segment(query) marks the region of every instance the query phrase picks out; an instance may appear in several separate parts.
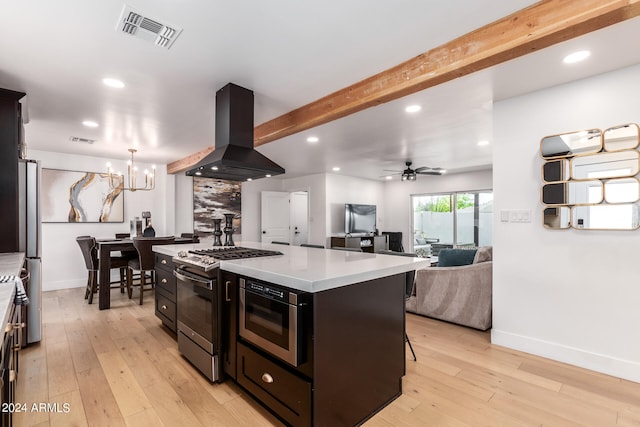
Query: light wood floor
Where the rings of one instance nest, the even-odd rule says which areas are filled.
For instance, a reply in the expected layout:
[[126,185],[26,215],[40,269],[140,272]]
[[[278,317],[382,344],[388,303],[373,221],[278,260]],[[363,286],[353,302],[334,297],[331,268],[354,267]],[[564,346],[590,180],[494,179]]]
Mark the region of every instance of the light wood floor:
[[[19,426],[232,426],[280,426],[281,423],[230,381],[213,385],[201,376],[178,353],[176,343],[153,313],[153,293],[149,293],[142,307],[120,295],[117,290],[112,290],[112,310],[99,311],[96,301],[91,307],[84,302],[82,288],[44,293],[43,298],[43,341],[24,350],[21,354],[17,401],[27,404],[27,412],[14,414],[14,425]],[[422,317],[407,314],[408,332],[418,358],[417,362],[407,360],[407,374],[403,380],[403,395],[367,422],[364,426],[572,426],[640,426],[640,384],[619,379],[492,345],[488,334]],[[49,411],[30,411],[34,403],[50,403]]]

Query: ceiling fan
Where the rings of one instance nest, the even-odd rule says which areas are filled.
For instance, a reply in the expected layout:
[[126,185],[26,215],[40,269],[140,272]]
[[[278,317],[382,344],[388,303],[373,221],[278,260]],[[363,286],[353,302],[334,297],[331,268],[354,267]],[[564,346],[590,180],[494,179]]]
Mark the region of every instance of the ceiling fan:
[[394,175],[401,174],[401,181],[415,181],[418,174],[419,175],[441,175],[447,172],[446,170],[441,168],[434,168],[425,166],[414,169],[411,168],[412,162],[410,161],[406,161],[405,164],[407,168],[403,171],[391,170],[386,170],[384,171],[396,172],[390,175]]

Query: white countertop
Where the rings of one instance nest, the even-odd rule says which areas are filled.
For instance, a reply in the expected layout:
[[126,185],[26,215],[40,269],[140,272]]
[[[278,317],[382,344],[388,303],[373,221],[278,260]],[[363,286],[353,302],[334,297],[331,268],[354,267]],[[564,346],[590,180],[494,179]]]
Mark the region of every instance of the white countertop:
[[[0,275],[4,275],[19,276],[25,258],[24,253],[0,253]],[[6,325],[9,321],[9,309],[14,300],[15,292],[15,285],[12,281],[11,283],[0,283],[0,318],[3,322],[2,325]]]
[[[244,242],[235,242],[237,246],[272,250],[283,252],[282,256],[263,257],[220,262],[220,269],[299,290],[310,292],[318,292],[356,283],[429,267],[431,261],[427,258],[415,258],[400,256],[365,253],[272,244],[263,244],[259,242]],[[202,241],[202,243],[153,246],[153,251],[175,257],[178,252],[196,249],[207,249],[212,247],[212,241]]]

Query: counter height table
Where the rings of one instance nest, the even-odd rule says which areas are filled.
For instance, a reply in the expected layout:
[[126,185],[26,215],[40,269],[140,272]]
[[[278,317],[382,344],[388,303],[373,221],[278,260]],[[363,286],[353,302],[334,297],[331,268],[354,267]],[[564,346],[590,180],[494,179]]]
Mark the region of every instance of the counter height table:
[[[120,251],[135,250],[132,239],[96,239],[99,253],[99,270],[98,274],[99,282],[99,310],[110,309],[110,288],[109,284],[111,280],[110,278],[111,270],[111,252]],[[175,244],[194,243],[194,238],[189,238],[175,237]],[[104,286],[101,284],[107,284]]]

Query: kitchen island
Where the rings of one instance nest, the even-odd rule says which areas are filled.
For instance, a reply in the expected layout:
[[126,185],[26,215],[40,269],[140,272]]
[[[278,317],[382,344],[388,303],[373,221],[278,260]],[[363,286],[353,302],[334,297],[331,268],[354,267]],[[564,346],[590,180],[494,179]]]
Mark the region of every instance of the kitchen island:
[[[220,356],[227,376],[233,379],[271,410],[292,425],[349,426],[361,424],[402,393],[401,379],[405,372],[405,272],[430,266],[428,260],[387,255],[274,245],[240,241],[237,246],[280,251],[282,255],[220,262],[219,297],[221,332]],[[305,314],[299,317],[299,359],[290,360],[248,338],[240,332],[245,321],[254,315],[242,308],[250,303],[243,301],[245,285],[289,290],[307,302],[299,305]],[[170,245],[154,247],[154,251],[163,256],[175,256],[181,251],[211,248],[210,241],[192,245]]]

